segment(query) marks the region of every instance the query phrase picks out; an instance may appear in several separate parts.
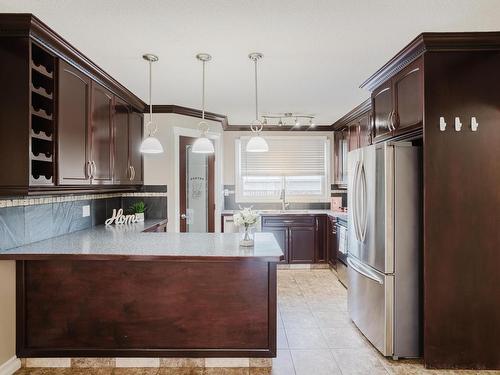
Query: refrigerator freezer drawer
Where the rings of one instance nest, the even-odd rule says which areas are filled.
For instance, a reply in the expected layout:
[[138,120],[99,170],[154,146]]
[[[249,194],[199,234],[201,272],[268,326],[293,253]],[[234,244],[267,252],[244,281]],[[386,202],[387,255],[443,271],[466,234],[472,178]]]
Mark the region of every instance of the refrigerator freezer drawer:
[[393,356],[393,314],[394,276],[380,273],[368,267],[354,258],[348,256],[348,281],[349,285],[348,302],[349,315],[352,320],[370,342],[385,356]]

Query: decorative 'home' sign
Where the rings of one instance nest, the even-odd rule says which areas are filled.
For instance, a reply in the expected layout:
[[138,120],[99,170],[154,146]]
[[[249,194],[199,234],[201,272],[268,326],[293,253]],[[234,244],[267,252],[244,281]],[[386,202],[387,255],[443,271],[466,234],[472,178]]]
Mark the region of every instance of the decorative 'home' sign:
[[123,209],[118,209],[120,210],[113,209],[113,213],[111,218],[109,218],[105,221],[105,225],[110,225],[114,223],[117,224],[128,224],[135,223],[139,222],[139,220],[135,214],[129,215],[123,215]]

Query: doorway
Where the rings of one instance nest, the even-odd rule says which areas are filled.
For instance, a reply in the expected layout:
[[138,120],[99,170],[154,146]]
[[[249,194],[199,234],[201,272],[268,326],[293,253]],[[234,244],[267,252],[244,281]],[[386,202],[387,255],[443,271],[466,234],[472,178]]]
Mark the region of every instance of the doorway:
[[215,232],[215,194],[214,190],[215,172],[215,154],[201,154],[192,152],[192,146],[196,139],[195,137],[179,136],[179,170],[180,224],[180,232]]

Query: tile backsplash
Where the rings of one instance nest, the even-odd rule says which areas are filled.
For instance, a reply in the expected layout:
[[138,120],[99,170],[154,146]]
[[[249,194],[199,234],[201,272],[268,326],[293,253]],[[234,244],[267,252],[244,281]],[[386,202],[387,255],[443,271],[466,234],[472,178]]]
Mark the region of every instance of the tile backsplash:
[[[149,188],[145,186],[142,192],[84,195],[68,195],[44,197],[12,197],[4,199],[0,198],[0,251],[62,235],[94,226],[104,224],[105,219],[111,216],[113,209],[122,208],[126,211],[135,201],[143,200],[147,207],[145,215],[147,219],[162,219],[167,217],[167,203],[166,186]],[[90,216],[82,217],[83,209],[86,205],[90,206]]]

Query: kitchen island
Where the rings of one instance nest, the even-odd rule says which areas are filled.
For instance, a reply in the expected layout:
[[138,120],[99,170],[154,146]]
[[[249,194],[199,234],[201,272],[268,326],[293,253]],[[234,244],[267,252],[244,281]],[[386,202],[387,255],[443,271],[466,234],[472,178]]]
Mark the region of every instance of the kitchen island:
[[0,260],[16,260],[17,298],[17,357],[273,357],[276,353],[276,265],[284,255],[271,233],[257,233],[254,248],[239,247],[239,234],[193,233],[145,233],[151,222],[126,225],[109,227],[100,226],[1,252]]

